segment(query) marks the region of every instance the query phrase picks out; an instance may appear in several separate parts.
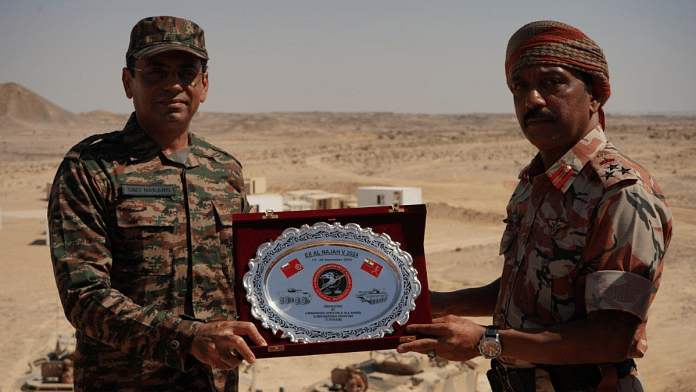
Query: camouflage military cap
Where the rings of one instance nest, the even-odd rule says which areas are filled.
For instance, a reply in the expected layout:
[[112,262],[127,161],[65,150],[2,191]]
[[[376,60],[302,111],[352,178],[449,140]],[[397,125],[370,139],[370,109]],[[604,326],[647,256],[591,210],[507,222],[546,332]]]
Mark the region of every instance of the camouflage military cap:
[[138,22],[131,31],[130,44],[126,56],[126,60],[131,58],[140,59],[171,50],[179,50],[193,54],[205,60],[209,59],[205,46],[204,33],[202,28],[189,20],[168,16],[147,17]]

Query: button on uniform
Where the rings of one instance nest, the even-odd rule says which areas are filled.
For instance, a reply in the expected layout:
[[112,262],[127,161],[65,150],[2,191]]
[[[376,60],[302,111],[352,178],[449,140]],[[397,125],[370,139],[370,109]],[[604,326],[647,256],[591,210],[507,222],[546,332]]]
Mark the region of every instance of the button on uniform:
[[178,340],[172,340],[169,344],[169,349],[172,350],[177,350],[179,348],[180,344]]

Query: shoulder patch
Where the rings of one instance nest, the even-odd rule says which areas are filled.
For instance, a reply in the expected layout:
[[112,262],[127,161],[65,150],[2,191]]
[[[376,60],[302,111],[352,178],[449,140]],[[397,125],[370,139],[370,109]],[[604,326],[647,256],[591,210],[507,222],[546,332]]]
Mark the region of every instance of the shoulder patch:
[[109,133],[97,134],[90,136],[78,143],[69,150],[66,154],[64,158],[67,159],[79,159],[83,151],[104,141],[117,139],[117,135],[123,131],[114,131]]
[[641,179],[636,169],[637,165],[616,151],[608,150],[602,150],[591,161],[591,165],[600,178],[606,188],[610,187],[616,184],[627,181],[635,182]]

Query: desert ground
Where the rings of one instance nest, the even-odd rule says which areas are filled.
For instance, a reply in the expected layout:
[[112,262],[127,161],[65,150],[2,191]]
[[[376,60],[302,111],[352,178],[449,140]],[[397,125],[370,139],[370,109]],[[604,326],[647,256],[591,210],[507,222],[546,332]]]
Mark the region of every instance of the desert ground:
[[[236,156],[244,165],[245,175],[266,176],[269,193],[280,194],[290,190],[315,189],[354,195],[358,186],[419,186],[428,209],[425,244],[429,288],[444,291],[487,284],[499,276],[503,264],[498,252],[505,206],[520,171],[536,152],[523,137],[513,114],[438,115],[379,113],[282,113],[240,114],[200,112],[193,121],[192,131]],[[13,383],[27,372],[29,361],[50,351],[59,335],[72,331],[62,312],[53,277],[46,239],[46,190],[65,151],[86,136],[120,129],[129,115],[99,111],[74,115],[16,84],[0,85],[0,315],[0,392],[15,391]],[[674,236],[666,257],[662,283],[650,313],[648,328],[649,351],[637,363],[648,391],[696,391],[696,353],[693,347],[696,317],[696,196],[696,117],[673,116],[625,116],[607,115],[607,136],[616,146],[650,171],[662,186],[675,218]],[[331,369],[357,363],[369,358],[368,352],[259,360],[256,365],[256,390],[295,392],[330,376]],[[482,374],[488,364],[476,359]]]

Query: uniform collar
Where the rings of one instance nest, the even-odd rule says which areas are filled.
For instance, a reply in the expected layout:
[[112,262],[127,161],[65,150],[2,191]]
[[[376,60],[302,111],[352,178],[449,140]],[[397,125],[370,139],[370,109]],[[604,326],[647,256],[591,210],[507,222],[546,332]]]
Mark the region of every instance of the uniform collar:
[[189,145],[190,147],[188,160],[186,166],[190,168],[191,167],[195,167],[200,165],[200,157],[204,155],[202,151],[201,144],[201,140],[193,133],[189,132]]
[[[566,192],[584,166],[602,150],[607,145],[607,139],[600,125],[598,125],[583,138],[562,157],[547,170],[543,174],[547,176],[556,189]],[[535,168],[543,167],[540,156],[538,153],[530,164],[520,173],[519,179],[527,181],[534,177]]]
[[[134,111],[131,115],[124,128],[124,141],[130,152],[131,160],[141,161],[146,160],[162,152],[161,148],[142,128],[138,122]],[[189,132],[189,144],[190,148],[189,155],[186,165],[188,167],[194,167],[200,164],[198,156],[200,153],[200,140],[194,135]]]

